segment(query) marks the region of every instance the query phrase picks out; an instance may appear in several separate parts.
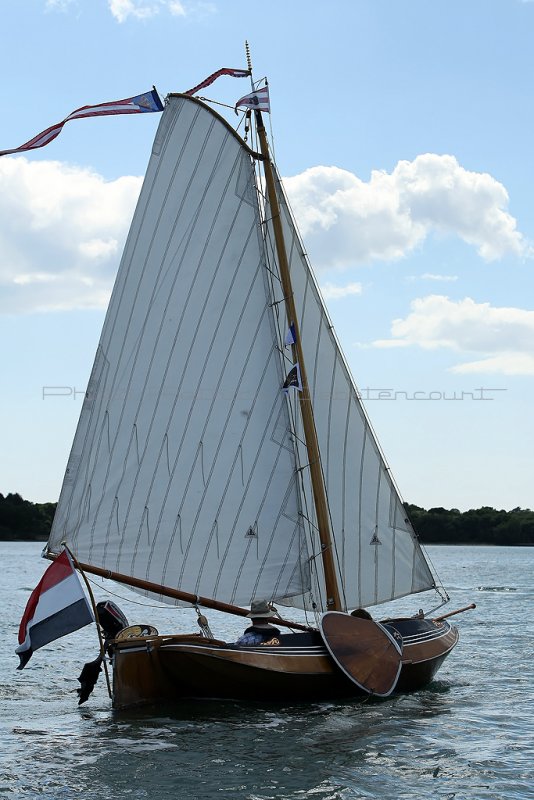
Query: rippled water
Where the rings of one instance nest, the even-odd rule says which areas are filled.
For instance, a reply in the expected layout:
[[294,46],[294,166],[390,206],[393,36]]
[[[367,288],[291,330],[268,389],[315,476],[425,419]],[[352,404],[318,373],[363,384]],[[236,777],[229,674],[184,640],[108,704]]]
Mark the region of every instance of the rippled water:
[[[521,799],[534,797],[534,670],[533,647],[534,548],[431,547],[429,553],[452,598],[450,609],[476,602],[477,609],[458,617],[461,642],[428,688],[410,696],[398,696],[382,702],[343,702],[305,706],[264,706],[229,703],[185,704],[175,708],[118,713],[111,711],[102,677],[88,703],[78,708],[75,691],[81,666],[97,654],[95,633],[89,627],[37,652],[23,672],[15,672],[18,660],[14,653],[18,624],[30,590],[35,586],[47,564],[38,558],[41,544],[0,544],[3,567],[2,595],[2,646],[0,656],[0,797],[49,800],[67,800],[203,798],[348,800],[354,798],[445,798],[449,800]],[[119,588],[122,599],[114,598],[132,621],[154,622],[162,630],[195,629],[194,616],[189,610],[164,610],[157,619],[155,611],[132,602],[134,596]],[[213,634],[230,638],[242,629],[242,622],[210,612]],[[415,613],[421,598],[398,608],[398,613]],[[97,600],[105,596],[101,588],[96,589]]]

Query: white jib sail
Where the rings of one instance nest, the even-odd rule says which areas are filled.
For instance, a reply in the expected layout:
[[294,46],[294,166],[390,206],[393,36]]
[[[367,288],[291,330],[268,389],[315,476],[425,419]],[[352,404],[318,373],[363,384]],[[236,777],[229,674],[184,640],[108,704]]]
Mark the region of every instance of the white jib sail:
[[295,460],[272,313],[251,157],[240,139],[219,116],[195,99],[171,95],[161,120],[110,303],[67,469],[48,548],[56,553],[66,540],[80,561],[229,603],[249,604],[252,598],[285,598],[305,593],[311,584],[295,474]]
[[[404,507],[370,426],[305,254],[279,180],[278,193],[295,303],[300,315],[298,320],[318,438],[335,548],[335,557],[342,594],[348,608],[377,604],[435,587],[434,578],[409,521]],[[304,480],[307,513],[313,513],[310,484]],[[303,434],[297,414],[296,442],[302,442]],[[307,462],[307,456],[301,444],[298,458],[304,467]],[[319,557],[312,559],[318,573],[323,571]],[[317,542],[309,548],[315,554],[319,554],[320,546]],[[281,326],[287,325],[280,305]],[[267,221],[268,240],[272,241],[272,232]],[[309,473],[302,470],[303,479]]]

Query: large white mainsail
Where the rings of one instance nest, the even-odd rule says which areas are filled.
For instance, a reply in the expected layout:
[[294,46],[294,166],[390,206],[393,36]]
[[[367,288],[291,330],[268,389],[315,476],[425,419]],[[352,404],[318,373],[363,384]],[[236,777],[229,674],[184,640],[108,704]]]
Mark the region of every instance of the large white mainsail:
[[48,549],[56,554],[65,540],[81,562],[225,602],[248,605],[253,597],[284,598],[305,595],[310,585],[307,544],[304,535],[287,403],[281,389],[283,378],[275,330],[251,155],[246,146],[222,118],[193,98],[171,94],[162,117],[110,303],[67,468]]
[[[347,608],[372,605],[435,587],[435,580],[411,526],[404,507],[369,423],[307,259],[279,179],[277,189],[295,304],[300,314],[298,322],[312,401],[335,549],[339,582]],[[308,471],[303,468],[302,475],[306,511],[313,523],[313,503]],[[295,412],[296,437],[300,464],[305,468],[307,460],[297,408]],[[267,240],[274,240],[268,206],[266,212]],[[322,572],[321,558],[313,557],[313,563],[318,574]],[[317,556],[320,548],[317,542],[309,548]],[[275,248],[271,244],[272,260],[276,262]],[[281,287],[278,283],[277,300],[281,300]],[[288,325],[281,312],[281,326]]]

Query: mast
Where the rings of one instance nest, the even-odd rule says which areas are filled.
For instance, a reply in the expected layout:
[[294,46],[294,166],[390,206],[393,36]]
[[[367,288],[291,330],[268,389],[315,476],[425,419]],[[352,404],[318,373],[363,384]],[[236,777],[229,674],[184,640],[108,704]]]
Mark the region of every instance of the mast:
[[[296,340],[293,346],[293,355],[299,366],[302,386],[299,397],[305,439],[308,455],[311,481],[319,534],[325,579],[327,610],[343,610],[334,562],[332,537],[330,528],[329,513],[321,465],[319,448],[301,342],[298,321],[290,275],[279,205],[265,128],[260,110],[255,112],[256,124],[261,153],[264,157],[264,171],[271,212],[274,235],[288,324],[294,326]],[[252,72],[248,43],[246,49],[249,68]]]

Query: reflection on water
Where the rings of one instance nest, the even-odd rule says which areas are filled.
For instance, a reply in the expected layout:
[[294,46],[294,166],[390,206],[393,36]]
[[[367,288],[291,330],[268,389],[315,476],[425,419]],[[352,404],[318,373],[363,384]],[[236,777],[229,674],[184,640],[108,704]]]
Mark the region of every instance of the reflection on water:
[[[432,548],[432,559],[447,584],[447,572],[460,586],[453,593],[453,607],[476,601],[479,608],[460,617],[461,643],[430,686],[415,694],[390,699],[286,706],[210,702],[184,703],[174,707],[112,712],[102,678],[88,704],[77,707],[76,679],[84,662],[95,656],[96,646],[89,628],[37,653],[24,671],[15,673],[16,630],[28,592],[22,586],[35,585],[43,570],[35,546],[34,565],[20,553],[18,569],[11,551],[3,592],[4,647],[0,656],[0,796],[19,800],[102,800],[185,798],[189,800],[222,797],[252,800],[351,800],[355,798],[481,800],[523,800],[530,796],[534,743],[532,712],[534,678],[531,652],[534,624],[523,604],[533,591],[534,549],[474,548]],[[146,608],[141,613],[150,621]]]
[[[107,715],[102,712],[84,715],[88,726],[83,739],[96,739],[96,750],[91,757],[83,743],[70,754],[77,763],[77,786],[84,785],[84,792],[131,792],[132,797],[213,797],[215,786],[218,795],[257,798],[280,797],[395,797],[405,780],[432,775],[441,761],[455,755],[452,749],[442,746],[429,753],[423,737],[427,720],[447,711],[447,692],[429,690],[417,698],[398,698],[389,703],[352,703],[281,707],[226,703],[202,703],[200,714],[198,704],[187,704],[160,715],[151,710]],[[389,787],[393,794],[378,794],[369,782],[377,774],[381,774],[380,793]],[[51,748],[58,748],[58,737],[51,737]],[[408,748],[406,727],[412,725]],[[414,716],[418,717],[417,729],[413,729]],[[417,757],[419,762],[414,770],[413,759]]]
[[39,738],[37,768],[55,762],[54,775],[40,783],[40,796],[51,797],[68,780],[70,789],[92,799],[110,794],[135,797],[212,797],[216,788],[217,795],[249,798],[292,797],[410,797],[412,782],[444,781],[451,772],[450,761],[459,755],[451,741],[434,741],[432,732],[439,717],[450,715],[455,696],[443,681],[425,691],[384,702],[331,703],[314,706],[266,707],[250,704],[204,702],[184,704],[162,714],[153,709],[111,713],[106,708],[78,711],[66,729],[67,716],[57,721],[57,727],[47,732],[37,727],[17,727],[13,732],[26,740]]

